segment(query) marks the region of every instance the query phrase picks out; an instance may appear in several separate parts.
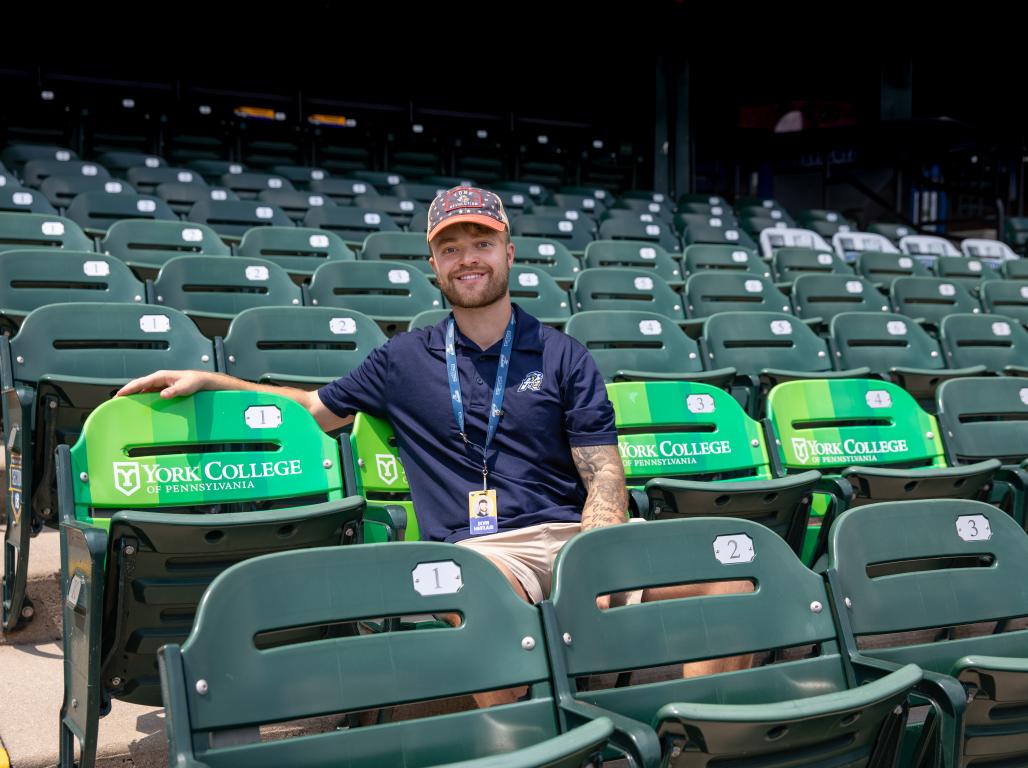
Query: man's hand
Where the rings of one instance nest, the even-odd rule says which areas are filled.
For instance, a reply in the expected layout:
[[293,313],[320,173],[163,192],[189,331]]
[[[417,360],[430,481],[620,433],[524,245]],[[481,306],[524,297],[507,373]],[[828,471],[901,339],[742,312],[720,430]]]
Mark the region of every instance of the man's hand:
[[617,445],[608,445],[572,447],[571,454],[587,491],[587,496],[582,512],[581,529],[584,531],[603,526],[626,522],[628,502],[624,472]]
[[159,391],[162,398],[169,398],[189,395],[201,390],[209,388],[214,378],[210,372],[190,370],[160,370],[146,376],[134,379],[122,387],[114,396],[121,396],[139,393]]

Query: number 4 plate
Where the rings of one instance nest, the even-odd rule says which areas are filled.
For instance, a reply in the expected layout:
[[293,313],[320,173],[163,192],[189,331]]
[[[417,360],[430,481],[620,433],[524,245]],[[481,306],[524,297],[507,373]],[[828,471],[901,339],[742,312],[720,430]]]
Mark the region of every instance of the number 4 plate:
[[755,557],[755,550],[752,539],[748,535],[742,534],[719,536],[713,542],[714,553],[717,560],[725,565],[732,564],[748,563],[753,561]]
[[967,515],[956,518],[956,527],[959,537],[965,541],[985,541],[990,539],[992,535],[991,528],[987,517],[983,515]]

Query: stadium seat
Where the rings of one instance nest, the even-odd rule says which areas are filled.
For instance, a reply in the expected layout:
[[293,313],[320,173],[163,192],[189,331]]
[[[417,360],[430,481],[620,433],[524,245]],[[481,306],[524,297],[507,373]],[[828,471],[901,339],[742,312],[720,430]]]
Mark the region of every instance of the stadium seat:
[[412,232],[380,232],[368,235],[357,257],[362,260],[381,260],[406,263],[411,267],[424,272],[432,281],[436,279],[429,260],[431,253],[424,234]]
[[980,294],[983,307],[986,313],[1005,315],[1016,319],[1023,324],[1028,324],[1028,280],[1017,281],[1011,280],[992,280],[981,283]]
[[21,177],[25,186],[38,189],[43,181],[51,176],[84,176],[102,178],[110,178],[110,173],[102,166],[94,162],[77,160],[35,159],[27,161],[21,171]]
[[886,223],[871,223],[867,229],[867,233],[880,235],[886,238],[893,246],[898,247],[900,241],[903,237],[916,233],[913,229],[905,225]]
[[680,240],[674,233],[669,225],[661,221],[647,222],[629,218],[610,218],[600,223],[598,237],[602,240],[627,241],[644,241],[658,245],[667,252],[679,252],[681,248]]
[[330,172],[324,168],[312,166],[283,164],[270,167],[271,173],[286,179],[291,182],[296,189],[303,190],[308,190],[311,182],[324,180],[330,177]]
[[312,208],[337,206],[332,198],[325,195],[304,190],[286,189],[268,189],[260,192],[256,199],[261,202],[267,203],[284,211],[297,226],[302,225],[308,213]]
[[141,166],[127,169],[125,177],[136,190],[143,194],[152,195],[157,194],[157,188],[163,184],[178,184],[196,187],[203,189],[210,188],[203,176],[197,171],[185,168],[163,166],[153,167]]
[[58,211],[42,192],[18,186],[5,186],[0,191],[0,213],[30,213],[54,216],[58,215]]
[[566,291],[560,287],[553,278],[541,269],[524,265],[516,264],[511,267],[509,278],[509,287],[511,299],[541,322],[559,329],[563,327],[571,315],[570,297]]
[[373,185],[366,181],[354,178],[342,178],[332,177],[321,180],[313,180],[310,184],[311,192],[324,195],[333,199],[337,204],[342,206],[351,205],[354,198],[358,196],[374,196],[379,194]]
[[588,245],[584,254],[584,263],[587,268],[618,267],[652,269],[670,285],[681,284],[683,280],[680,264],[660,245],[643,241],[619,240],[597,240]]
[[957,313],[980,313],[979,303],[963,285],[942,278],[920,277],[902,277],[893,280],[890,290],[893,308],[898,312],[912,319],[922,321],[928,325],[937,327],[946,316]]
[[26,163],[35,159],[54,159],[65,162],[78,160],[78,154],[69,148],[52,145],[15,144],[10,144],[4,148],[0,156],[0,160],[12,173],[21,174]]
[[932,277],[932,273],[911,256],[895,253],[887,253],[875,251],[863,251],[856,256],[855,269],[858,274],[873,283],[880,289],[891,291],[892,281],[900,277]]
[[77,195],[66,210],[67,217],[77,223],[88,235],[103,237],[111,226],[120,220],[133,219],[178,221],[178,217],[166,203],[159,198],[129,193],[112,194],[101,191],[99,192],[84,192]]
[[232,190],[242,200],[256,200],[259,194],[265,190],[284,191],[294,190],[292,183],[279,175],[250,171],[245,171],[241,173],[224,173],[219,180],[219,185]]
[[842,312],[889,312],[889,301],[868,280],[852,275],[835,274],[829,275],[806,274],[796,278],[792,288],[792,299],[797,315],[807,321],[820,320],[821,325],[826,328],[834,316]]
[[219,185],[221,176],[227,173],[234,174],[241,174],[248,170],[246,165],[237,161],[206,159],[193,159],[186,163],[186,167],[200,173],[210,183]]
[[186,255],[226,256],[230,254],[229,247],[220,239],[215,231],[205,225],[186,222],[175,222],[128,220],[113,224],[100,244],[100,252],[116,257],[132,268],[134,272],[142,278],[155,277],[160,268],[171,258]]
[[999,314],[983,315],[952,314],[942,319],[940,326],[940,340],[949,367],[965,367],[983,365],[988,371],[999,374],[1018,376],[1028,375],[1028,331],[1016,320]]
[[149,168],[153,169],[167,167],[168,163],[160,156],[148,153],[127,151],[107,151],[97,156],[97,162],[107,168],[112,174],[121,178],[126,178],[129,170],[138,167]]
[[223,239],[229,241],[238,241],[249,229],[259,226],[292,226],[292,221],[286,213],[277,207],[253,200],[218,200],[204,198],[197,201],[188,212],[186,220],[207,225]]
[[1028,258],[1023,258],[1015,260],[1004,262],[1001,272],[1005,278],[1017,280],[1028,280]]
[[178,216],[187,216],[193,205],[202,200],[222,201],[227,200],[234,201],[239,199],[234,192],[226,188],[201,186],[197,184],[172,182],[165,182],[156,186],[154,194],[165,201]]
[[792,312],[788,298],[768,279],[755,274],[721,270],[702,270],[690,275],[684,288],[687,316],[691,318],[705,318],[720,312]]
[[353,205],[358,208],[381,212],[389,215],[397,225],[406,230],[412,231],[411,224],[421,216],[427,216],[427,205],[423,204],[412,198],[380,195],[382,196],[358,196],[354,198]]
[[546,215],[539,216],[524,214],[513,219],[510,226],[512,235],[522,237],[540,238],[560,243],[572,252],[583,252],[589,243],[593,241],[593,236],[587,225],[580,221],[574,222],[558,216]]
[[1000,274],[990,266],[978,259],[972,259],[961,256],[940,256],[935,259],[934,269],[937,275],[941,278],[964,285],[973,295],[977,295],[982,284],[988,281],[1000,279]]
[[260,227],[249,230],[243,237],[236,250],[237,257],[264,259],[273,262],[287,271],[296,282],[301,283],[309,278],[319,265],[335,260],[354,260],[355,254],[337,235],[327,231],[297,227]]
[[[276,395],[222,390],[165,401],[156,393],[113,399],[91,414],[75,447],[61,446],[57,459],[61,488],[62,609],[64,621],[64,696],[60,718],[60,766],[72,766],[76,741],[81,746],[82,766],[95,761],[99,716],[108,710],[112,699],[151,706],[161,704],[157,650],[163,645],[186,638],[207,585],[231,564],[257,555],[295,549],[331,547],[359,540],[364,500],[343,495],[337,445],[296,402]],[[276,640],[323,639],[325,631],[297,630]],[[252,594],[266,605],[270,593],[264,589]]]
[[780,283],[792,283],[797,277],[807,274],[825,275],[832,274],[853,276],[853,270],[832,253],[808,248],[785,247],[776,249],[772,255],[771,264],[776,281]]
[[92,241],[74,221],[63,217],[45,214],[17,213],[0,212],[0,251],[12,249],[37,248],[61,248],[73,250],[94,250]]
[[[701,243],[730,245],[746,249],[756,249],[757,245],[747,233],[733,225],[728,224],[722,225],[720,219],[714,218],[703,224],[690,224],[683,234],[683,243],[685,247]],[[717,221],[717,225],[710,222]]]
[[379,211],[344,206],[311,208],[304,220],[304,226],[321,229],[335,233],[355,250],[359,250],[369,235],[380,232],[397,232],[401,229],[389,214]]
[[91,176],[52,176],[43,181],[38,192],[23,190],[38,197],[41,192],[43,197],[53,208],[67,208],[72,202],[76,196],[84,192],[94,192],[110,194],[135,194],[139,191],[143,194],[152,194],[142,190],[138,190],[131,184],[123,180]]
[[755,250],[730,245],[706,244],[696,244],[686,247],[683,253],[682,264],[686,276],[705,270],[728,270],[740,272],[749,272],[767,278],[772,277],[768,264],[760,259]]
[[572,291],[576,312],[586,310],[639,310],[658,313],[677,322],[684,320],[681,296],[673,291],[668,284],[651,270],[610,267],[584,269],[576,278]]

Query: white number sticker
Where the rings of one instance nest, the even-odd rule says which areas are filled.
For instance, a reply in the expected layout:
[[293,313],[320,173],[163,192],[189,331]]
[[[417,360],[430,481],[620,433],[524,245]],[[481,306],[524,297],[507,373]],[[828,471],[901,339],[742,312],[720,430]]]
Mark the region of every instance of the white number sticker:
[[654,193],[653,200],[658,203],[663,203],[665,200],[665,195],[661,193]]
[[123,192],[123,187],[121,183],[116,181],[110,181],[105,183],[104,187],[104,191],[109,194],[119,194]]
[[774,202],[770,200],[763,200],[762,203],[763,207],[769,209],[774,207]]
[[388,277],[389,282],[395,284],[407,284],[411,280],[409,271],[402,269],[395,269],[393,270],[389,270]]
[[899,237],[904,237],[910,234],[910,230],[905,227],[898,227],[896,230],[896,235]]
[[529,194],[533,196],[537,196],[541,194],[542,188],[538,185],[531,185],[529,188]]
[[178,172],[176,178],[179,183],[193,183],[194,177],[192,173],[188,171],[182,171]]
[[406,212],[412,212],[415,206],[413,202],[408,200],[403,200],[399,202],[399,207],[401,211]]
[[92,177],[97,176],[98,172],[97,166],[88,164],[82,166],[81,171],[82,175]]
[[165,315],[142,315],[139,320],[139,326],[142,331],[146,333],[164,333],[170,331],[170,318]]
[[537,142],[542,145],[547,145],[549,140],[547,135],[539,135],[537,138]]
[[28,206],[32,205],[34,198],[32,194],[27,192],[17,192],[12,195],[12,202],[16,205],[21,205]]
[[899,336],[902,335],[906,335],[907,331],[907,324],[901,321],[889,321],[886,325],[887,332],[891,335]]
[[845,288],[848,293],[853,294],[863,294],[863,286],[861,282],[857,281],[847,281],[845,284]]
[[771,332],[775,335],[790,335],[792,332],[792,326],[790,321],[784,320],[771,321],[770,328]]
[[557,226],[559,231],[567,233],[573,231],[573,224],[569,221],[560,221]]
[[3,187],[7,185],[7,177],[2,175],[0,175],[0,187]]
[[748,254],[743,251],[733,251],[732,256],[733,262],[738,263],[746,263],[748,260]]
[[762,293],[763,289],[763,285],[761,281],[757,280],[746,280],[744,283],[744,288],[746,292],[753,293]]
[[970,272],[979,273],[982,271],[982,264],[977,261],[968,261],[967,265]]
[[352,190],[355,195],[360,195],[365,194],[367,190],[367,186],[362,183],[356,183],[352,185]]
[[712,206],[710,210],[711,215],[718,217],[722,216],[724,212],[723,208],[719,206]]
[[144,159],[144,163],[145,167],[150,168],[156,168],[160,166],[160,162],[158,158],[154,157],[148,157]]
[[725,230],[725,236],[726,240],[733,241],[738,241],[740,236],[738,231],[734,230]]
[[692,413],[713,413],[715,410],[715,403],[712,397],[706,394],[699,394],[697,395],[691,395],[687,396],[686,403],[688,410]]
[[477,138],[484,140],[488,137],[488,132],[483,129],[478,129],[476,133]]
[[267,184],[269,188],[274,189],[282,189],[283,185],[282,179],[272,177],[272,178],[267,179]]
[[642,259],[651,260],[656,260],[656,252],[654,248],[648,247],[643,247],[639,249],[639,254]]
[[913,260],[908,257],[902,257],[898,259],[898,264],[900,268],[907,269],[911,269],[913,266]]
[[203,231],[197,228],[184,228],[181,233],[182,239],[186,242],[201,242],[203,239]]
[[634,280],[634,286],[637,290],[644,291],[651,291],[654,285],[653,280],[649,277],[636,277]]
[[65,233],[65,227],[63,223],[58,221],[48,221],[42,223],[41,228],[43,234],[50,236],[63,236]]
[[715,217],[711,217],[708,222],[709,226],[717,228],[721,227],[723,223],[721,218]]
[[1022,298],[1028,299],[1028,286],[1022,286],[1020,289],[1020,294]]
[[324,171],[317,169],[311,171],[311,179],[320,181],[325,179],[325,175]]
[[1019,396],[1022,402],[1026,405],[1028,405],[1028,387],[1019,389]]
[[940,295],[944,296],[949,297],[955,296],[956,290],[953,284],[944,283],[939,285],[939,291]]
[[642,335],[660,335],[662,332],[662,325],[660,321],[654,320],[644,320],[639,322],[639,330]]
[[364,214],[363,219],[365,224],[378,226],[382,220],[380,215],[377,213],[370,212]]
[[833,212],[828,212],[826,215],[826,221],[833,223],[837,222],[838,218],[838,214]]
[[556,252],[555,245],[543,243],[538,246],[538,251],[539,255],[546,256],[554,256]]
[[1011,335],[1011,326],[1005,322],[994,322],[991,327],[994,335],[1004,337]]
[[819,253],[817,256],[817,260],[819,264],[827,266],[832,264],[833,260],[832,255],[827,253]]
[[63,162],[70,161],[71,157],[71,153],[65,150],[60,150],[55,153],[55,159]]
[[69,587],[68,597],[66,599],[66,606],[73,610],[77,610],[82,590],[84,579],[80,574],[76,574],[73,578]]
[[397,175],[391,175],[387,177],[387,183],[391,186],[395,186],[401,183],[401,178]]
[[143,199],[137,201],[136,206],[138,211],[144,213],[152,213],[156,211],[156,202],[152,200]]
[[651,214],[644,213],[639,215],[640,221],[645,222],[653,222],[654,220]]
[[716,559],[724,565],[747,563],[752,562],[755,558],[755,548],[752,540],[747,534],[737,534],[716,537],[713,543],[713,548]]
[[319,234],[314,234],[309,237],[308,241],[310,246],[316,248],[325,248],[329,247],[329,240],[327,235]]
[[110,273],[110,264],[104,261],[86,261],[83,265],[83,271],[86,276],[95,277],[99,277],[108,276]]
[[838,226],[838,231],[841,232],[847,232],[851,231],[851,229],[849,225],[845,224],[842,224]]
[[308,207],[323,207],[325,203],[323,197],[319,195],[312,195],[308,197]]
[[661,209],[660,205],[656,203],[648,203],[648,209],[650,213],[656,214],[660,213]]
[[661,232],[659,225],[650,224],[645,227],[645,231],[647,235],[652,236],[659,236]]
[[261,219],[269,219],[273,218],[274,213],[271,207],[263,206],[258,206],[255,210],[255,214],[256,218]]
[[575,221],[579,220],[579,213],[573,210],[565,211],[565,218],[570,221]]
[[512,206],[524,206],[524,196],[520,194],[514,194],[511,196]]
[[246,409],[244,413],[244,419],[246,424],[253,429],[274,428],[282,425],[282,417],[280,409],[276,406],[252,406]]
[[224,201],[228,200],[228,194],[226,190],[220,189],[212,189],[210,193],[211,199],[217,201]]
[[423,596],[443,595],[457,593],[463,587],[461,567],[453,561],[443,561],[431,563],[419,563],[412,572],[414,590]]
[[582,201],[582,207],[587,210],[594,210],[596,207],[596,201],[593,199],[587,198]]
[[243,169],[241,165],[237,164],[231,164],[229,167],[229,173],[234,175],[238,175],[243,173]]
[[717,205],[720,203],[720,199],[716,196],[712,196],[708,198],[708,204],[712,206]]
[[520,286],[527,287],[535,287],[539,285],[539,276],[534,273],[526,272],[518,275],[518,282]]
[[245,275],[247,280],[254,281],[267,281],[269,278],[269,270],[266,266],[258,265],[252,265],[245,268]]
[[782,218],[781,212],[777,210],[771,210],[770,213],[770,218],[774,220],[778,220]]
[[330,330],[333,334],[342,335],[351,335],[355,333],[357,328],[355,319],[351,317],[335,317],[330,319]]
[[959,537],[965,541],[985,541],[990,539],[992,535],[991,527],[988,518],[983,515],[963,515],[956,518],[956,529]]
[[890,394],[886,391],[882,390],[870,390],[865,393],[865,400],[868,406],[872,408],[887,408],[892,406],[892,402]]

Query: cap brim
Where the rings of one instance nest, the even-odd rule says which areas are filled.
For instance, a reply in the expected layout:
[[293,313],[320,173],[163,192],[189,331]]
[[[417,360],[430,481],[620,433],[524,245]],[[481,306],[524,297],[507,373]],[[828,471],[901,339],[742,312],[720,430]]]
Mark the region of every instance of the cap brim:
[[476,223],[501,232],[507,230],[507,225],[489,216],[481,214],[461,214],[449,217],[438,224],[431,230],[427,234],[427,240],[430,241],[440,232],[444,229],[454,224],[465,222],[472,223]]

